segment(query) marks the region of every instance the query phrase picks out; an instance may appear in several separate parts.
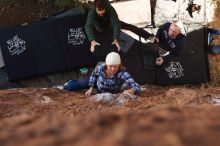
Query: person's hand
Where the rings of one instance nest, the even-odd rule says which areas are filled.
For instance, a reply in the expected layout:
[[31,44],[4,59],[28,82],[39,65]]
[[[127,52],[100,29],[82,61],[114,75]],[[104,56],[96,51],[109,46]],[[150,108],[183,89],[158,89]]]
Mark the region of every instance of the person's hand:
[[91,43],[90,51],[93,52],[95,51],[95,46],[97,45],[101,45],[99,43],[94,40],[92,40]]
[[85,95],[90,96],[92,94],[93,88],[94,87],[90,87],[85,93]]
[[117,39],[113,39],[115,40],[111,43],[115,45],[116,45],[116,46],[119,52],[121,48],[120,47],[119,43]]
[[134,95],[134,93],[135,93],[133,89],[129,89],[122,92],[124,93],[121,94],[128,95]]
[[163,58],[162,57],[158,57],[157,59],[156,57],[156,63],[157,65],[161,65],[163,62]]
[[151,43],[159,43],[159,39],[156,37],[154,36],[150,38]]

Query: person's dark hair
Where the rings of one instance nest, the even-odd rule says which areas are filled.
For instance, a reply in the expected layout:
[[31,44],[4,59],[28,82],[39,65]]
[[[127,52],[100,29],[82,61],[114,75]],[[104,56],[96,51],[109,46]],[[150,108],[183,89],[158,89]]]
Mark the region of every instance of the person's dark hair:
[[94,6],[98,8],[99,9],[105,9],[106,5],[107,6],[109,2],[108,0],[94,0]]

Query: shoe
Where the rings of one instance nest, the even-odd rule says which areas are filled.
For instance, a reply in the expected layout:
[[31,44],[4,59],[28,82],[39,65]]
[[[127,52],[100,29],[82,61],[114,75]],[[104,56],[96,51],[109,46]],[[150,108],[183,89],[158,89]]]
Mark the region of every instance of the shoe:
[[63,90],[64,88],[64,86],[62,85],[55,85],[51,87],[54,88]]

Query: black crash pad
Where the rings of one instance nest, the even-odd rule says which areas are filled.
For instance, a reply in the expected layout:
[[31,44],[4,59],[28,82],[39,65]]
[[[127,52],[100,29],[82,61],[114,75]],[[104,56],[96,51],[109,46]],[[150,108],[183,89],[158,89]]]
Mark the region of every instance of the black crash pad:
[[208,81],[209,81],[209,70],[207,53],[206,46],[206,33],[205,29],[200,29],[191,32],[187,34],[186,39],[186,44],[182,50],[181,51],[179,56],[175,58],[174,58],[173,62],[169,63],[168,65],[159,67],[157,71],[157,84],[163,85],[176,84],[183,84],[204,83]]
[[89,50],[89,43],[86,37],[84,29],[86,14],[84,13],[79,13],[77,10],[77,14],[71,15],[64,17],[59,17],[55,19],[50,19],[43,21],[39,21],[26,26],[22,26],[11,28],[4,28],[0,29],[0,44],[2,53],[6,68],[7,73],[9,80],[13,80],[18,79],[49,73],[66,70],[87,65],[94,65],[95,61],[91,54]]
[[153,71],[149,71],[144,69],[143,64],[143,62],[141,48],[145,46],[146,45],[140,42],[141,41],[134,40],[134,42],[130,49],[125,53],[121,51],[120,53],[122,57],[122,63],[135,80],[137,82],[142,85],[148,83],[156,83],[155,72]]

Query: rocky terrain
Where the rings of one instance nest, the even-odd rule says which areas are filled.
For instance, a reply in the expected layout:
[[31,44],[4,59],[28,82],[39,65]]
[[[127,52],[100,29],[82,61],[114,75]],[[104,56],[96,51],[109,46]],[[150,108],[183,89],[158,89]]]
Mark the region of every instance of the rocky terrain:
[[181,86],[171,88],[154,86],[150,85],[146,89],[138,98],[126,101],[120,105],[113,101],[109,102],[97,102],[91,97],[85,97],[83,92],[70,92],[57,89],[33,88],[29,88],[0,91],[0,142],[1,146],[25,145],[26,146],[50,146],[58,145],[62,146],[77,145],[94,145],[98,146],[107,145],[111,146],[144,145],[159,146],[157,145],[170,146],[197,146],[218,145],[220,136],[220,118],[219,114],[220,106],[220,88],[208,88],[204,89],[196,87],[185,88]]
[[[101,101],[97,102],[93,97],[85,97],[84,91],[70,92],[54,88],[24,88],[5,90],[0,90],[0,146],[68,146],[72,145],[81,146],[128,146],[139,145],[162,146],[217,146],[220,142],[220,88],[218,87],[219,79],[218,73],[219,63],[219,56],[210,55],[212,81],[211,83],[199,85],[163,86],[147,85],[143,86],[143,91],[140,95],[133,99],[124,100],[123,104],[119,104],[114,100],[105,102]],[[0,27],[19,25],[49,16],[59,9],[50,4],[40,3],[34,0],[21,0],[7,5],[0,5]],[[219,28],[219,18],[216,16],[216,21],[209,25]]]

